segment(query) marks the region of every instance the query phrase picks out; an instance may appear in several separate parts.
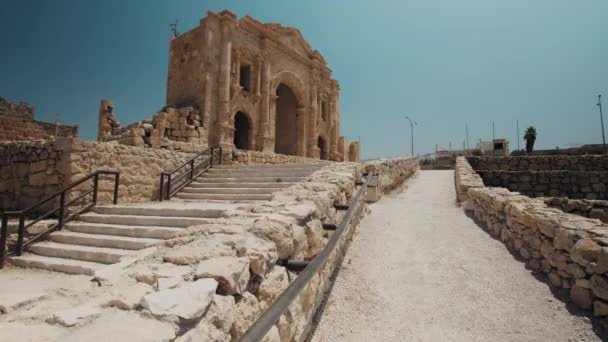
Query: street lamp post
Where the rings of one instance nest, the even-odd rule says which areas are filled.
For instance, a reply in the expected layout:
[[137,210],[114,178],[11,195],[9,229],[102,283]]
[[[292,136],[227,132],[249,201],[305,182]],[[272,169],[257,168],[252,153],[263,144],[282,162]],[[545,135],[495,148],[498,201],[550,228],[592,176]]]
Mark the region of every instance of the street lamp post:
[[601,123],[602,132],[603,144],[603,154],[606,154],[606,145],[603,120],[602,108],[601,99],[601,95],[602,94],[598,95],[598,103],[597,105],[599,108]]
[[414,125],[417,125],[417,123],[412,121],[408,116],[405,116],[406,120],[407,118],[410,123],[411,129],[411,152],[412,158],[414,155]]

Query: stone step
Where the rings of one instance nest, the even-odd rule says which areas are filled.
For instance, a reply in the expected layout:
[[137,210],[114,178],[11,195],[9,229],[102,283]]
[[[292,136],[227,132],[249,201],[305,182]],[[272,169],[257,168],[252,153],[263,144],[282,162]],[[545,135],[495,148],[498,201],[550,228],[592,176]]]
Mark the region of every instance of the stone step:
[[77,260],[51,257],[44,256],[28,253],[26,253],[19,257],[12,257],[8,260],[13,264],[20,267],[41,269],[66,273],[71,274],[79,274],[92,276],[95,272],[106,265],[100,263]]
[[283,168],[321,168],[331,163],[294,163],[292,164],[252,164],[240,165],[242,164],[236,165],[214,165],[212,169],[260,169]]
[[68,231],[57,231],[59,232],[54,232],[49,235],[49,240],[52,241],[65,244],[100,247],[113,248],[131,250],[137,250],[146,248],[157,244],[163,240],[157,239],[119,236],[83,233]]
[[119,262],[120,258],[132,252],[131,251],[120,249],[76,245],[64,244],[51,241],[43,241],[32,245],[29,249],[31,253],[43,256],[94,262],[104,264],[111,264]]
[[245,174],[268,173],[291,173],[295,172],[304,173],[311,173],[316,171],[320,168],[267,168],[263,169],[212,169],[208,170],[208,174]]
[[191,187],[187,187],[182,190],[183,193],[189,193],[212,194],[270,194],[274,192],[279,189],[273,188],[224,188],[220,187],[214,188],[205,188]]
[[214,200],[235,201],[258,200],[272,200],[272,194],[208,194],[188,193],[180,192],[175,196],[181,199],[192,200]]
[[298,182],[302,181],[306,179],[305,177],[293,177],[241,177],[233,178],[227,177],[219,178],[201,177],[197,178],[196,183],[233,183],[237,182],[248,183],[268,183],[272,182],[277,183],[281,183],[285,182],[290,183]]
[[222,173],[205,173],[200,176],[199,175],[199,179],[204,178],[246,178],[267,177],[273,177],[277,178],[290,177],[305,177],[309,176],[312,172],[304,172],[296,171],[292,172],[258,172],[244,173],[240,172]]
[[66,224],[66,229],[70,231],[91,234],[95,234],[121,236],[158,239],[171,239],[179,232],[183,230],[183,228],[156,226],[143,226],[121,225],[114,224],[92,223],[74,221]]
[[154,207],[150,206],[122,205],[110,205],[108,206],[99,206],[93,207],[92,211],[101,214],[126,215],[151,216],[191,217],[204,218],[217,218],[222,217],[226,210],[219,209],[189,208]]
[[245,182],[219,183],[215,182],[207,183],[201,183],[196,181],[187,186],[190,188],[259,188],[280,189],[289,187],[297,183],[294,182],[267,182],[253,183]]
[[184,228],[201,224],[212,223],[214,219],[189,217],[176,217],[129,215],[109,215],[94,213],[87,213],[79,216],[79,221],[82,221],[92,223],[98,223],[124,225],[141,226],[153,226],[176,227],[182,227]]

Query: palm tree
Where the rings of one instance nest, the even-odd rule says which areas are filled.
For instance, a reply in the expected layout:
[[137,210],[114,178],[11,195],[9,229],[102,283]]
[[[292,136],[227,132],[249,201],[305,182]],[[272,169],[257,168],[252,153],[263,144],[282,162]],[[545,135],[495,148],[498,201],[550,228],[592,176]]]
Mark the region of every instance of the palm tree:
[[537,136],[537,132],[535,128],[531,126],[526,129],[524,136],[524,140],[526,140],[526,150],[529,155],[533,150],[535,141]]

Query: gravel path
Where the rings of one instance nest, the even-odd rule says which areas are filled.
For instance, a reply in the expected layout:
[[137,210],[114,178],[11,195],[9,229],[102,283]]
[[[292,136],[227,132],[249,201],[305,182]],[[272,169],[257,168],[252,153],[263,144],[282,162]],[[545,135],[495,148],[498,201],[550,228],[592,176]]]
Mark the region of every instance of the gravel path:
[[362,223],[347,254],[312,340],[320,342],[349,341],[597,341],[602,339],[594,333],[590,319],[575,312],[571,314],[566,304],[555,297],[546,284],[538,280],[518,261],[509,253],[502,243],[492,238],[478,226],[456,205],[452,171],[421,171],[407,185],[407,190],[397,191],[371,206],[372,212]]

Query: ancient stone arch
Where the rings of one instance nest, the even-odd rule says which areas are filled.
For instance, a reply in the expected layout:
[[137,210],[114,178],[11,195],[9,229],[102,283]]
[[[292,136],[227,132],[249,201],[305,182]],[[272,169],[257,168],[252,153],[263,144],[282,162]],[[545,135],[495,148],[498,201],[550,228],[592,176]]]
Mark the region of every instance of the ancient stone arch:
[[242,111],[237,111],[234,115],[231,121],[233,122],[234,127],[233,136],[233,140],[234,144],[237,149],[248,150],[253,149],[253,122],[249,114]]
[[272,81],[271,87],[273,95],[277,93],[278,87],[282,84],[290,88],[290,89],[294,94],[297,100],[297,108],[306,108],[306,100],[304,89],[304,84],[302,80],[294,73],[287,70],[283,70],[275,75]]

